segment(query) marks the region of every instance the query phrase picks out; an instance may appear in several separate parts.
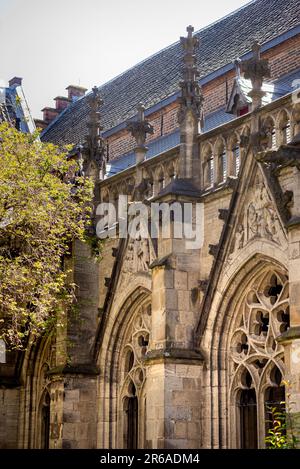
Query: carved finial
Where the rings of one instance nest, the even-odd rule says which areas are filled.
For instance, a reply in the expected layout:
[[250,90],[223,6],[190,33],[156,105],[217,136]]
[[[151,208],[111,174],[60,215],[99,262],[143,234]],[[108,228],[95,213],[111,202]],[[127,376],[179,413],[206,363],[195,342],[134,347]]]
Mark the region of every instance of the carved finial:
[[146,150],[145,143],[147,134],[153,134],[153,127],[145,118],[145,108],[143,104],[139,103],[137,107],[137,120],[133,121],[127,121],[127,128],[135,139],[137,143],[137,149]]
[[252,85],[252,89],[248,95],[252,98],[253,108],[255,109],[261,106],[262,98],[265,94],[262,90],[263,79],[266,77],[270,77],[270,70],[267,59],[261,59],[261,47],[258,42],[254,42],[252,48],[252,52],[253,56],[248,60],[242,63],[242,69],[244,73],[245,78],[251,80]]
[[143,103],[140,102],[137,107],[137,111],[138,111],[137,115],[137,119],[139,122],[143,122],[145,119],[145,113],[144,115],[145,108],[143,104]]
[[198,82],[199,72],[196,65],[196,54],[195,56],[196,49],[199,45],[199,39],[192,34],[195,29],[191,26],[187,26],[187,37],[181,37],[180,40],[184,52],[183,63],[184,61],[183,75],[183,79],[180,83],[181,91],[181,97],[179,98],[180,106],[178,116],[178,120],[181,125],[187,115],[187,111],[191,110],[194,116],[199,122],[202,117],[202,110],[203,98],[200,86]]
[[89,153],[89,160],[95,160],[100,170],[104,162],[105,152],[105,148],[103,139],[101,133],[103,129],[100,118],[101,116],[99,110],[100,107],[103,103],[98,88],[94,86],[91,93],[87,96],[88,103],[90,108],[89,119],[87,125],[89,131],[86,137],[86,142],[85,146]]
[[240,78],[241,74],[241,59],[239,58],[237,58],[234,62],[235,69],[236,73],[236,77],[239,78]]

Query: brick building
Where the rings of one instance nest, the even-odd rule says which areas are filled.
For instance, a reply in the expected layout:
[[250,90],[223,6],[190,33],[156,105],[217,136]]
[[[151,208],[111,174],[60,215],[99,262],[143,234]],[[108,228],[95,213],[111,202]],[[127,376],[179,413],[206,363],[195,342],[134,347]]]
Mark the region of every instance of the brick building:
[[[119,195],[127,195],[130,202],[153,202],[202,204],[204,216],[204,244],[196,249],[186,248],[186,240],[175,237],[153,239],[110,238],[104,243],[103,259],[97,264],[86,246],[75,242],[71,264],[80,310],[80,322],[69,319],[65,330],[42,339],[22,356],[13,355],[1,366],[1,415],[0,440],[2,447],[41,448],[264,448],[268,424],[268,405],[278,406],[290,396],[292,417],[300,413],[300,247],[300,152],[300,99],[298,95],[300,75],[300,5],[298,0],[257,0],[194,34],[191,27],[187,27],[187,37],[152,56],[101,87],[66,104],[43,131],[41,139],[59,144],[72,143],[83,162],[84,171],[96,181],[95,201],[117,203]],[[290,382],[287,394],[283,381]]]
[[8,122],[13,125],[19,130],[26,133],[31,133],[36,130],[35,123],[31,115],[24,92],[22,84],[22,77],[14,77],[9,80],[8,86],[0,86],[0,122]]

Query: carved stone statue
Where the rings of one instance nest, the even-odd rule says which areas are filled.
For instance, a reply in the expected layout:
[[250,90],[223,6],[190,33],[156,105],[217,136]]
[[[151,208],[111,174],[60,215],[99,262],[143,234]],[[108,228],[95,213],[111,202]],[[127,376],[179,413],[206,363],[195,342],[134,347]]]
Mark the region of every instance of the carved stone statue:
[[249,197],[250,200],[245,204],[246,210],[240,217],[240,222],[237,227],[234,237],[233,247],[228,261],[232,261],[237,252],[248,244],[252,240],[256,238],[264,238],[278,244],[280,244],[279,234],[280,230],[279,222],[277,214],[266,188],[263,182],[260,181],[256,183],[256,187]]
[[150,256],[150,251],[149,240],[140,237],[136,239],[130,239],[128,243],[127,252],[123,268],[123,273],[129,272],[133,273],[140,272],[148,272],[149,268],[150,260],[151,254]]

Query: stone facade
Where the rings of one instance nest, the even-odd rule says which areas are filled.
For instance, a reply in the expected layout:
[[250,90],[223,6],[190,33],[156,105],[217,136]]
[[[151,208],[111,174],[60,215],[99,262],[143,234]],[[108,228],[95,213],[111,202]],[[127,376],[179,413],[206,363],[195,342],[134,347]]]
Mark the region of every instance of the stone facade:
[[[183,38],[184,71],[179,102],[164,109],[172,122],[165,119],[162,127],[160,114],[145,119],[143,106],[139,106],[138,120],[127,123],[132,136],[127,133],[110,138],[118,153],[118,138],[135,149],[136,164],[114,176],[104,178],[106,158],[97,110],[91,106],[96,121],[90,123],[93,139],[81,150],[86,174],[91,175],[96,181],[95,201],[117,202],[118,195],[127,195],[130,202],[202,203],[204,207],[204,243],[200,249],[188,249],[184,240],[175,238],[173,224],[169,239],[108,239],[104,244],[101,262],[96,262],[86,246],[76,242],[68,263],[77,287],[78,317],[66,317],[64,326],[31,346],[22,357],[8,356],[6,364],[1,364],[0,445],[7,448],[233,448],[265,447],[267,404],[288,400],[292,417],[300,413],[300,266],[300,103],[291,92],[263,105],[265,77],[275,78],[299,68],[299,35],[261,55],[257,43],[247,62],[242,64],[242,72],[250,78],[252,103],[246,113],[207,132],[202,131],[203,111],[223,106],[225,83],[231,92],[236,77],[231,73],[199,87],[194,54],[197,43],[189,26],[187,38]],[[147,141],[175,124],[180,132],[180,145],[151,159],[145,159]]]

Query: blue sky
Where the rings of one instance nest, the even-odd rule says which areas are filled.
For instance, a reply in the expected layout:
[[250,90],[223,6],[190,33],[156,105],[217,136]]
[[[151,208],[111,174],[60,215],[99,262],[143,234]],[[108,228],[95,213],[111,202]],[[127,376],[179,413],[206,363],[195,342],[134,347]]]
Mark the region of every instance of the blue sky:
[[54,106],[54,96],[66,94],[65,88],[70,84],[79,84],[89,89],[94,85],[100,85],[152,54],[178,40],[180,36],[185,35],[186,25],[191,24],[198,30],[248,3],[247,0],[163,0],[6,0],[0,0],[0,41],[2,53],[0,75],[0,81],[6,83],[12,76],[21,76],[28,101],[34,117],[41,117],[40,109],[46,106]]

